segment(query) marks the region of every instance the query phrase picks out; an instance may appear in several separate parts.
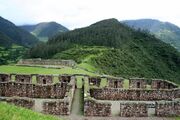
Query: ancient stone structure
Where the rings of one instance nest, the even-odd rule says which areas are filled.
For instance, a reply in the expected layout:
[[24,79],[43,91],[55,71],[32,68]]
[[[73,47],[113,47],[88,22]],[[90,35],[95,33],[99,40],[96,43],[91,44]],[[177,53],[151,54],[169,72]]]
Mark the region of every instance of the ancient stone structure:
[[115,88],[123,88],[123,78],[108,78],[108,85],[109,83],[108,87]]
[[65,93],[67,90],[65,83],[58,83],[51,85],[44,85],[32,84],[26,83],[28,84],[22,83],[11,82],[8,82],[4,83],[0,83],[0,96],[9,97],[17,96],[22,97],[39,98],[63,98],[65,94]]
[[161,102],[156,102],[155,115],[161,117],[167,117],[180,115],[180,101],[159,101]]
[[99,77],[89,77],[89,85],[93,86],[91,85],[99,87],[101,82],[101,78]]
[[10,81],[10,74],[0,74],[0,82],[6,82]]
[[69,83],[73,76],[69,75],[60,75],[59,78],[60,83],[61,82],[65,82]]
[[53,82],[53,76],[51,75],[37,75],[37,83],[40,84],[52,84]]
[[65,66],[74,67],[76,65],[75,61],[71,60],[61,60],[53,59],[55,60],[49,59],[45,59],[47,60],[43,59],[37,58],[39,59],[21,59],[18,63],[18,65],[52,65],[61,66]]
[[147,117],[148,116],[147,105],[148,104],[142,103],[123,103],[125,104],[120,104],[120,116],[123,117]]
[[12,97],[14,98],[10,98],[6,99],[7,102],[13,104],[17,106],[24,107],[29,109],[33,109],[34,105],[34,100],[27,98],[22,98]]
[[105,103],[99,102],[99,103],[93,100],[85,100],[84,105],[84,115],[87,116],[100,116],[104,117],[107,116],[111,116],[111,104],[109,103]]
[[163,100],[171,100],[175,98],[175,90],[152,90],[136,89],[128,89],[130,90],[124,89],[107,88],[100,89],[102,88],[91,88],[90,91],[90,95],[96,99],[103,100],[135,100],[146,101]]
[[152,89],[171,89],[179,87],[178,86],[171,82],[165,81],[166,80],[157,79],[153,79],[151,85]]
[[146,81],[146,79],[142,78],[130,78],[129,81],[129,87],[130,89],[134,88],[145,89],[147,84]]
[[16,76],[15,74],[15,80],[16,82],[27,83],[32,83],[32,76],[30,75],[21,74],[17,74]]
[[69,102],[59,101],[52,101],[50,102],[44,102],[43,107],[43,112],[47,114],[58,115],[69,115],[70,113],[70,109]]

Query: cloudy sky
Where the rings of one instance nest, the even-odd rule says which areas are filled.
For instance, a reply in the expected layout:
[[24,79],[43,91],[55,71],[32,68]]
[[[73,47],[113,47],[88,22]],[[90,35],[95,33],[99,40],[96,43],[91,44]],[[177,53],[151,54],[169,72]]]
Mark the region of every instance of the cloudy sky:
[[13,22],[17,25],[28,24],[32,24],[40,22],[55,21],[71,29],[87,26],[93,23],[103,19],[112,18],[116,18],[119,20],[135,19],[146,18],[158,19],[162,21],[168,21],[180,26],[180,0],[0,0],[0,16],[1,16]]

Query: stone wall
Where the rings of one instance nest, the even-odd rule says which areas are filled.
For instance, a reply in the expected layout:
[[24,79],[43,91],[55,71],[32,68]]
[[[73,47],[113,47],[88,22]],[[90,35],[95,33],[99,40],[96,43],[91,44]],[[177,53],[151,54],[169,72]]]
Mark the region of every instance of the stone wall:
[[146,101],[163,100],[171,100],[175,98],[175,90],[151,90],[135,89],[124,89],[110,88],[106,88],[102,89],[98,88],[91,88],[90,91],[90,95],[96,99],[103,100],[137,100]]
[[37,75],[37,83],[40,84],[52,84],[53,82],[53,76],[51,75]]
[[60,75],[59,77],[59,81],[62,82],[68,82],[69,83],[72,77],[71,75]]
[[111,116],[111,105],[110,103],[96,102],[93,100],[85,100],[84,103],[84,115],[87,116],[100,116],[102,117]]
[[43,112],[47,114],[58,115],[69,115],[70,113],[70,109],[68,100],[67,102],[63,101],[52,101],[50,102],[44,102],[43,105]]
[[89,85],[94,85],[98,87],[99,87],[101,82],[101,78],[99,77],[89,77]]
[[5,100],[7,101],[5,102],[13,104],[17,106],[24,107],[29,109],[33,109],[35,101],[31,99],[27,98],[9,98]]
[[10,74],[0,74],[0,82],[6,82],[10,81]]
[[152,89],[171,89],[179,87],[178,86],[170,82],[164,80],[158,79],[153,79],[151,85]]
[[57,83],[53,85],[40,85],[25,83],[7,82],[5,83],[0,83],[0,96],[9,97],[17,96],[22,97],[39,98],[62,98],[64,97],[66,92],[68,88],[67,87],[67,83]]
[[130,89],[134,88],[138,88],[145,89],[147,84],[146,81],[146,79],[142,78],[130,78],[129,81],[129,87]]
[[71,60],[59,60],[53,59],[55,60],[51,59],[45,59],[47,60],[43,59],[22,59],[17,63],[20,65],[54,65],[67,66],[72,67],[76,65],[75,61]]
[[117,79],[113,78],[108,78],[108,87],[115,88],[123,88],[123,79],[121,78]]
[[32,76],[31,75],[27,75],[23,74],[25,75],[21,74],[17,74],[16,76],[15,74],[15,81],[17,82],[28,83],[32,83]]
[[155,115],[159,117],[163,117],[176,116],[180,115],[180,101],[164,101],[166,102],[163,101],[161,102],[156,102],[155,109]]
[[121,102],[120,107],[120,116],[123,117],[147,117],[148,115],[147,105],[144,103],[126,103],[122,104]]

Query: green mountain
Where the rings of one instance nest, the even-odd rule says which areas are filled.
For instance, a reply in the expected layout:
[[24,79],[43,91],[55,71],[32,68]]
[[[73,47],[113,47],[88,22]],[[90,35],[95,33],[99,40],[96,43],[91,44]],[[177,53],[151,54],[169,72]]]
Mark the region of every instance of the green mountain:
[[42,41],[47,41],[48,39],[49,38],[53,36],[63,32],[67,32],[68,30],[67,28],[55,22],[42,22],[44,23],[40,23],[35,25],[26,25],[20,26],[21,28],[28,31],[37,37]]
[[177,26],[171,23],[167,22],[162,22],[157,20],[149,19],[141,19],[137,20],[132,20],[120,21],[123,23],[127,24],[127,25],[136,29],[148,30],[151,34],[153,34],[158,38],[165,42],[170,44],[174,47],[180,51],[180,28]]
[[[5,46],[3,45],[7,46],[13,43],[16,44],[29,47],[34,45],[37,44],[38,40],[35,36],[32,35],[28,32],[18,27],[11,22],[1,17],[0,18],[0,37],[1,35],[0,41],[0,45]],[[7,43],[7,44],[4,43],[8,42]]]
[[112,75],[126,77],[140,77],[161,78],[170,80],[175,82],[180,83],[180,53],[174,48],[151,35],[146,32],[137,31],[121,23],[115,19],[108,19],[96,23],[84,28],[76,29],[75,30],[63,33],[51,39],[46,43],[39,44],[32,48],[29,52],[28,57],[35,58],[39,57],[44,58],[70,59],[74,59],[79,63],[78,66],[93,70],[95,72]]

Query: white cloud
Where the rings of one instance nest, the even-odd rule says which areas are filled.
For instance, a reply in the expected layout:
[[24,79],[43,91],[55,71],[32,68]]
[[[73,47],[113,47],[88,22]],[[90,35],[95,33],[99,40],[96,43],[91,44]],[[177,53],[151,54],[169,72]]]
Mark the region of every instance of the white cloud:
[[25,24],[29,23],[29,24],[41,22],[46,21],[55,21],[60,23],[66,26],[71,29],[86,26],[91,24],[97,21],[108,18],[116,18],[120,20],[130,19],[149,18],[158,19],[163,21],[167,21],[171,22],[180,26],[180,22],[179,20],[180,16],[179,7],[179,0],[0,0],[0,15],[8,19],[17,24]]

